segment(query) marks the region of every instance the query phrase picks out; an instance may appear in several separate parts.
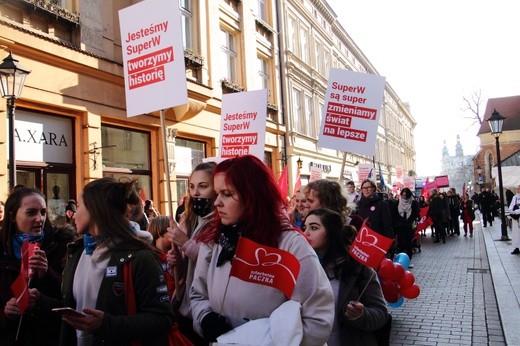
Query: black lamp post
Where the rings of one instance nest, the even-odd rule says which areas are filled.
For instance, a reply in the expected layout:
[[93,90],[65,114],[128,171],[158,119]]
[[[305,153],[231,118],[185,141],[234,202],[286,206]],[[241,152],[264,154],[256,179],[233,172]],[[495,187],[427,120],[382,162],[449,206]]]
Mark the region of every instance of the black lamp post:
[[499,191],[501,214],[501,239],[499,240],[505,241],[510,240],[507,233],[507,227],[505,213],[504,204],[503,185],[501,163],[500,149],[499,142],[499,138],[502,132],[503,123],[506,118],[494,109],[494,110],[491,116],[488,120],[489,126],[491,130],[491,134],[495,137],[497,158],[498,177],[499,183]]
[[15,99],[19,98],[24,85],[26,76],[31,72],[18,64],[18,60],[12,57],[10,52],[0,65],[0,85],[2,98],[7,99],[7,106],[9,125],[9,186],[11,192],[16,183],[16,169],[15,146],[14,140],[15,126]]

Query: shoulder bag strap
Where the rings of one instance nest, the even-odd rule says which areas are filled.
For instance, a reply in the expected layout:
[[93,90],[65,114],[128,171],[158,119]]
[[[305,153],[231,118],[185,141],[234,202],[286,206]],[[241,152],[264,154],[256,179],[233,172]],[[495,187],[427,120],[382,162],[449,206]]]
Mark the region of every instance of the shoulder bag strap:
[[[127,315],[134,315],[137,311],[136,307],[135,294],[132,276],[131,265],[131,261],[127,261],[124,265],[124,278],[125,300],[127,311]],[[138,341],[132,341],[132,346],[139,346],[142,344]]]

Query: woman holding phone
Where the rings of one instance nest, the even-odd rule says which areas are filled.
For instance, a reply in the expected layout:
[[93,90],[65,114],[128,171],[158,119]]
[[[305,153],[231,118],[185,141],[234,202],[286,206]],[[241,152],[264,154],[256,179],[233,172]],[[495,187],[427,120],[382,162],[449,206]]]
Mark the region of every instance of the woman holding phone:
[[[154,247],[140,239],[132,232],[129,220],[125,216],[128,200],[135,192],[133,182],[119,182],[111,178],[102,178],[88,183],[78,198],[78,208],[74,217],[78,231],[83,237],[69,247],[68,260],[63,275],[61,306],[69,307],[86,315],[64,313],[60,341],[60,345],[129,345],[135,341],[140,341],[142,345],[164,345],[173,322],[173,314],[163,269],[159,261]],[[56,307],[57,302],[35,292],[38,304],[42,307]],[[136,311],[132,314],[127,300],[128,296],[135,299]],[[134,287],[131,295],[130,282]]]

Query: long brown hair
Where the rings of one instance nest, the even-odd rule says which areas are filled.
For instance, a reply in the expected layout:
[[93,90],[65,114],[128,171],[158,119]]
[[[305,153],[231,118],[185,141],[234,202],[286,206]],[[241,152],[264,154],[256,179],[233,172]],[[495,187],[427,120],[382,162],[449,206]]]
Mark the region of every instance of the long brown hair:
[[109,245],[117,242],[118,248],[128,248],[135,249],[146,248],[155,251],[153,247],[141,240],[132,232],[129,220],[126,216],[127,206],[136,194],[135,189],[135,184],[132,182],[120,182],[111,177],[106,177],[89,182],[83,189],[83,202],[90,215],[90,222],[95,224],[99,230],[99,234]]

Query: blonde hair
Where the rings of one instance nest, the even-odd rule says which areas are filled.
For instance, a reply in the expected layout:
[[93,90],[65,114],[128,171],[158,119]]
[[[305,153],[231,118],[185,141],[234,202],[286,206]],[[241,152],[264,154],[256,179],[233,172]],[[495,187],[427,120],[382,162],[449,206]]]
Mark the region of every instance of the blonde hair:
[[170,224],[170,220],[168,216],[158,216],[150,220],[148,227],[148,231],[152,234],[154,242],[165,234]]

